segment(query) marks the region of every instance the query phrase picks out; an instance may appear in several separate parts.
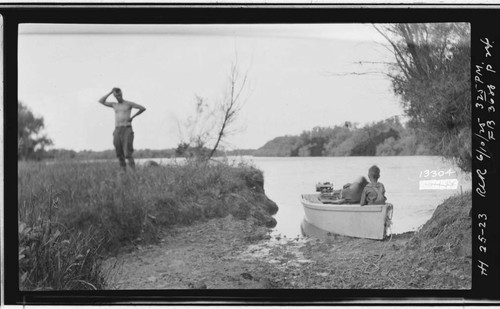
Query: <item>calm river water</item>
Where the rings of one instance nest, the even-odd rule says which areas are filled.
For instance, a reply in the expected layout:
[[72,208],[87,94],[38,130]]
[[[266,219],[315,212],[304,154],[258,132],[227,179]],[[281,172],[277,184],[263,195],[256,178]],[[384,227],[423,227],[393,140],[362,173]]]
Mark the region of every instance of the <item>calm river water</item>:
[[[445,199],[459,192],[470,190],[472,186],[470,176],[461,172],[449,163],[436,156],[356,157],[244,157],[229,158],[237,162],[249,162],[264,172],[264,188],[267,196],[279,206],[279,210],[275,217],[278,223],[273,232],[274,235],[280,235],[292,238],[302,234],[300,226],[304,216],[304,212],[300,199],[301,194],[308,193],[315,193],[315,185],[319,182],[332,182],[335,189],[339,189],[346,183],[351,182],[359,176],[367,176],[369,167],[374,164],[378,165],[381,170],[381,176],[379,181],[383,183],[386,189],[387,202],[394,205],[391,233],[399,233],[416,230],[428,220],[437,206]],[[420,180],[444,179],[458,179],[457,189],[435,190],[421,190],[419,184]],[[439,173],[449,172],[441,177],[433,177],[432,172]],[[158,160],[162,164],[167,164],[172,161],[168,159]],[[138,159],[139,163],[146,159]]]
[[[471,190],[470,174],[461,173],[459,169],[444,161],[440,157],[426,156],[414,156],[402,157],[298,157],[288,158],[246,157],[258,168],[264,172],[265,191],[267,196],[279,205],[279,210],[275,217],[278,223],[273,234],[280,234],[290,238],[301,234],[300,225],[303,219],[304,213],[300,198],[302,193],[315,193],[315,183],[328,181],[334,184],[334,189],[340,189],[344,184],[352,181],[359,176],[367,176],[369,167],[374,164],[378,165],[381,170],[381,176],[379,181],[383,183],[386,189],[387,202],[394,205],[392,233],[399,233],[415,230],[429,219],[437,206],[445,199],[462,191]],[[443,179],[458,179],[458,189],[434,190],[420,190],[419,180]],[[433,178],[432,171],[437,173],[450,172],[441,177],[437,176]]]

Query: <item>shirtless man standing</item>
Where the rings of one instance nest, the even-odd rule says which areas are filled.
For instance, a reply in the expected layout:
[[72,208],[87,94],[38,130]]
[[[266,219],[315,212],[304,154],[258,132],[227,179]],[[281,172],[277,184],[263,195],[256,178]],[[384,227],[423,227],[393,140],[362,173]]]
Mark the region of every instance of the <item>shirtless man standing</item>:
[[[118,159],[121,167],[124,169],[126,168],[125,157],[128,161],[129,167],[133,169],[135,168],[135,163],[132,156],[133,150],[133,144],[134,134],[131,123],[134,118],[146,110],[143,106],[123,99],[122,92],[119,88],[113,88],[110,92],[101,98],[98,102],[106,106],[113,108],[115,112],[115,129],[113,135],[113,142]],[[112,93],[118,102],[106,102],[107,99]],[[131,112],[132,108],[138,109],[137,113],[131,117]]]

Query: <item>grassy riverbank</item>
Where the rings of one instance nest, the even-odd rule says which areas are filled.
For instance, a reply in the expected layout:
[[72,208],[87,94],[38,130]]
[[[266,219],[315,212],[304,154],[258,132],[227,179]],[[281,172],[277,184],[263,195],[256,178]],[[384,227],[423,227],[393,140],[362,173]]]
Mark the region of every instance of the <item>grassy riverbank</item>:
[[180,166],[138,167],[135,172],[121,173],[115,163],[57,163],[51,164],[19,162],[18,169],[19,274],[21,290],[100,289],[105,287],[105,274],[100,270],[104,255],[137,241],[153,243],[158,240],[158,233],[165,229],[189,225],[195,222],[230,215],[237,219],[253,218],[257,225],[270,227],[276,224],[271,215],[277,212],[277,206],[263,194],[263,174],[254,168],[243,164],[233,168],[223,164],[206,164],[193,162]]
[[[449,198],[437,207],[431,219],[417,232],[393,236],[383,241],[334,236],[319,240],[313,238],[269,239],[268,228],[276,223],[271,215],[277,211],[277,206],[263,194],[263,173],[246,165],[232,167],[222,164],[203,164],[191,163],[181,166],[138,167],[135,173],[120,173],[115,163],[66,163],[46,164],[20,162],[18,166],[19,264],[20,288],[24,290],[125,288],[140,289],[212,288],[217,289],[247,288],[362,289],[467,289],[471,287],[471,192]],[[110,252],[120,252],[111,258]]]

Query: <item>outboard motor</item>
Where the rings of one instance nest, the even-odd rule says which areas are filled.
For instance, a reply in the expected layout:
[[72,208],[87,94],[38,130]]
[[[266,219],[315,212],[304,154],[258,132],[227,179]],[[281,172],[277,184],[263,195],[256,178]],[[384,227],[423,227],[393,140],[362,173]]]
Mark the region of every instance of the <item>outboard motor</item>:
[[329,182],[325,182],[323,183],[317,183],[316,186],[316,192],[327,193],[332,193],[333,191],[333,184]]

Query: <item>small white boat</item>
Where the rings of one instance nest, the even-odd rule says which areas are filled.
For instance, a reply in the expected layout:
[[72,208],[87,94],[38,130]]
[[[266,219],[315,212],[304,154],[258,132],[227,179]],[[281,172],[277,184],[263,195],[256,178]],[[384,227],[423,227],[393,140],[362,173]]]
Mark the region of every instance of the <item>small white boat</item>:
[[337,204],[322,202],[321,194],[303,194],[301,200],[305,213],[305,220],[316,227],[327,232],[342,235],[361,238],[377,239],[382,240],[387,236],[387,230],[391,222],[393,209],[393,205],[388,203],[384,205],[369,205],[361,206],[358,204]]

